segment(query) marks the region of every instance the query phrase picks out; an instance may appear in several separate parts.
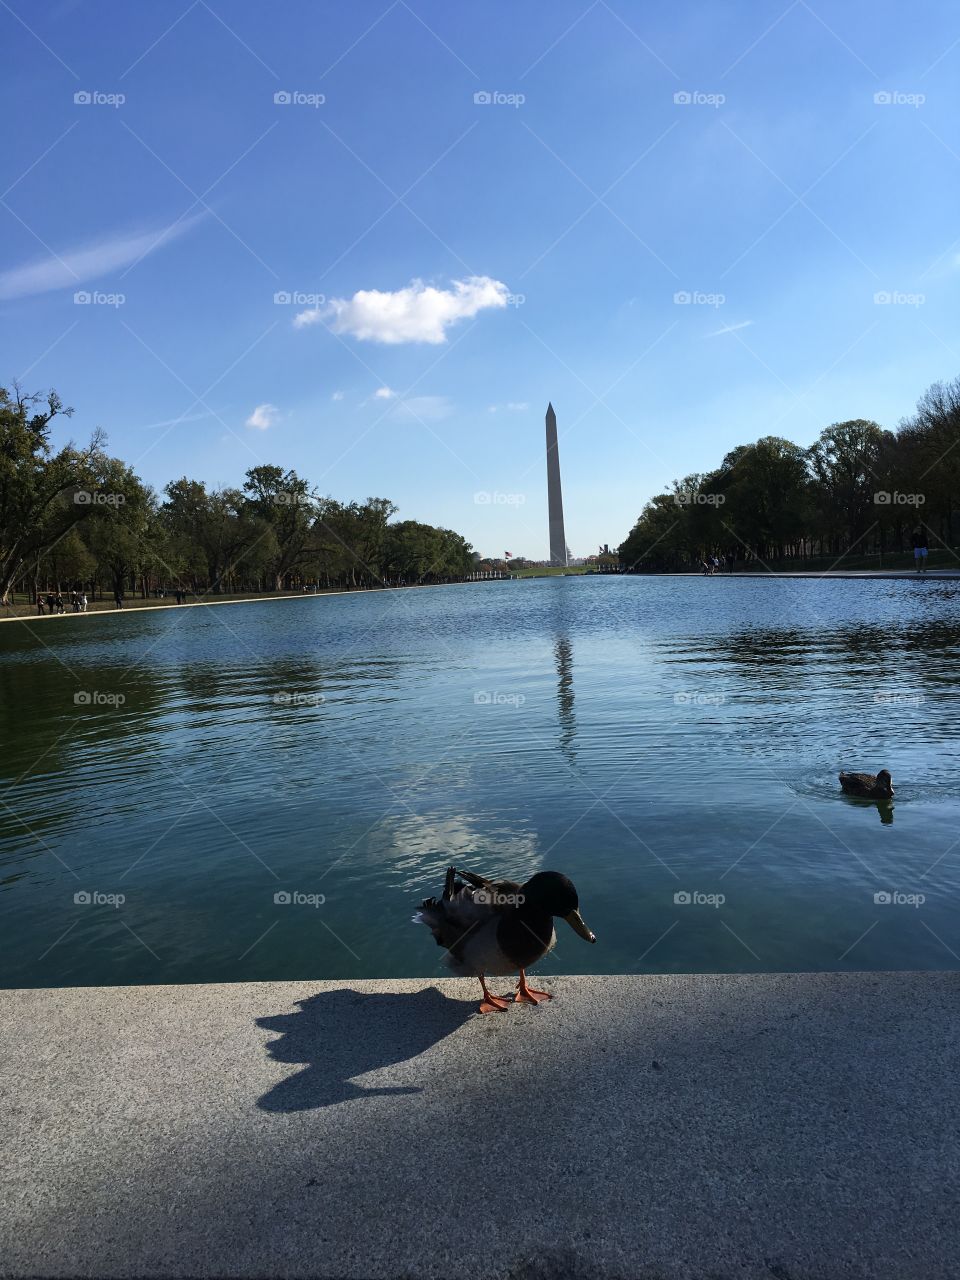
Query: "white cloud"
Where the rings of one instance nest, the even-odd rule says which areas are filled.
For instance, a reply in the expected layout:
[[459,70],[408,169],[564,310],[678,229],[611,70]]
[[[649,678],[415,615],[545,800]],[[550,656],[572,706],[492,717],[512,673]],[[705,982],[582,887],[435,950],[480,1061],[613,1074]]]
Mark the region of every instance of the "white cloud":
[[62,288],[75,288],[80,284],[128,266],[183,235],[202,219],[202,213],[166,227],[94,242],[0,273],[0,301],[39,294]]
[[724,326],[706,336],[710,337],[719,336],[724,334],[738,331],[751,326],[754,322],[749,320],[735,324]]
[[374,394],[374,399],[388,400],[396,398],[397,392],[387,386],[383,386],[378,388]]
[[182,423],[187,423],[206,419],[215,416],[219,416],[213,411],[204,410],[206,411],[182,415],[179,417],[144,425],[135,429],[146,430],[165,428],[179,425]]
[[487,408],[489,413],[497,413],[501,411],[508,412],[527,412],[529,407],[526,402],[508,402],[502,405],[491,405]]
[[338,390],[332,394],[331,399],[333,401],[343,401],[345,392]]
[[250,428],[265,430],[275,425],[278,420],[279,411],[275,405],[265,403],[257,406],[246,420],[245,425]]
[[439,289],[418,279],[398,291],[360,290],[349,299],[333,298],[323,310],[311,309],[299,313],[293,321],[298,328],[325,321],[336,334],[347,334],[362,340],[387,344],[418,343],[440,344],[446,341],[448,327],[487,308],[506,308],[507,285],[486,276],[480,276],[452,282],[450,289]]

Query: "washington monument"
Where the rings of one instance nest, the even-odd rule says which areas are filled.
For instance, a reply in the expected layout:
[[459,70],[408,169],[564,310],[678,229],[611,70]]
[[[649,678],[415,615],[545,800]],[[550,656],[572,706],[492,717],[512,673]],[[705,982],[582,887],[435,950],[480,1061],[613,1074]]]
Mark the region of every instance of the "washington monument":
[[568,562],[564,526],[556,417],[552,403],[548,403],[546,414],[546,437],[549,531],[550,561],[551,565],[567,567]]

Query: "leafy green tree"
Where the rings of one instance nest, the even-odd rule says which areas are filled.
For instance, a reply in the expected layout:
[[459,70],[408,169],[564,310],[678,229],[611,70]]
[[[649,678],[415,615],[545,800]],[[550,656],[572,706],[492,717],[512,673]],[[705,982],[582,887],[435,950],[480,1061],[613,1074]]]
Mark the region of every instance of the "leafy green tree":
[[268,567],[274,589],[282,591],[286,578],[296,570],[305,566],[310,557],[310,535],[317,504],[310,491],[308,482],[291,470],[285,472],[278,466],[262,465],[249,470],[243,487],[252,510],[259,519],[272,528],[277,550]]
[[54,543],[36,563],[33,575],[33,590],[34,598],[39,593],[41,580],[45,584],[51,584],[58,590],[66,590],[71,586],[90,581],[96,570],[96,561],[81,534],[81,527],[86,531],[87,526],[76,526]]
[[909,479],[905,475],[906,492],[924,497],[919,507],[924,525],[941,541],[951,542],[955,534],[956,515],[960,493],[960,378],[950,383],[935,382],[918,401],[916,416],[901,431],[901,436],[908,435],[914,448],[914,475]]
[[875,496],[882,486],[881,456],[888,433],[873,421],[858,419],[830,425],[807,452],[814,483],[813,494],[818,507],[821,527],[825,530],[831,553],[837,554],[861,541],[864,535],[877,521]]
[[51,443],[51,424],[57,416],[70,417],[74,410],[65,407],[57,393],[25,395],[17,385],[11,393],[0,387],[0,601],[6,602],[13,587],[25,571],[47,555],[53,546],[91,513],[91,496],[100,489],[106,460],[102,450],[103,436],[96,432],[86,450],[78,450],[70,443],[54,453]]
[[620,561],[626,570],[661,570],[688,566],[693,559],[692,539],[683,517],[689,506],[678,501],[677,486],[675,482],[674,492],[655,495],[646,505],[629,535],[619,549]]
[[388,522],[397,509],[388,499],[368,498],[365,503],[353,502],[345,505],[328,500],[321,503],[313,530],[313,545],[317,554],[335,567],[339,574],[350,586],[369,585],[382,582],[382,567],[386,546]]
[[270,539],[266,550],[275,553],[276,545],[270,525],[258,516],[239,489],[225,489],[208,493],[205,484],[185,478],[166,485],[167,500],[163,507],[164,519],[173,544],[194,575],[204,572],[210,591],[220,594],[241,560],[249,560],[255,545]]
[[781,437],[767,436],[750,446],[740,446],[727,454],[713,480],[713,489],[724,500],[718,509],[724,530],[729,536],[724,540],[746,548],[759,559],[799,552],[809,521],[811,496],[806,451]]
[[122,597],[128,584],[134,586],[138,575],[144,572],[150,557],[152,536],[156,527],[157,503],[154,493],[147,488],[127,465],[117,460],[110,460],[105,472],[103,497],[108,500],[97,504],[83,532],[86,543],[99,568],[108,576],[112,592]]

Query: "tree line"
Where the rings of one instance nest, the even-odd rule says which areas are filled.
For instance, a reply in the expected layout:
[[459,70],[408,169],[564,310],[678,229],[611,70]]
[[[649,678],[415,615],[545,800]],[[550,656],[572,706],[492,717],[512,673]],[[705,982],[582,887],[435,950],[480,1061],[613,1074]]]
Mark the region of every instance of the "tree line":
[[15,589],[28,592],[34,600],[40,591],[81,589],[117,595],[183,590],[198,594],[297,589],[307,586],[350,588],[455,581],[468,575],[476,564],[472,547],[459,533],[412,520],[392,521],[398,508],[385,497],[346,502],[315,493],[306,478],[272,464],[250,468],[241,487],[216,489],[186,477],[168,483],[159,495],[121,460],[107,454],[105,437],[98,430],[84,449],[70,443],[55,451],[51,441],[53,420],[73,415],[55,392],[28,395],[15,385],[12,391],[0,388],[0,601],[6,603]]
[[932,548],[954,546],[960,521],[960,377],[949,384],[934,383],[919,400],[916,412],[892,431],[864,418],[831,424],[808,449],[773,434],[729,451],[716,470],[688,475],[648,502],[619,551],[621,564],[626,571],[662,571],[687,567],[711,556],[756,562],[874,554],[909,549],[913,532],[921,527]]

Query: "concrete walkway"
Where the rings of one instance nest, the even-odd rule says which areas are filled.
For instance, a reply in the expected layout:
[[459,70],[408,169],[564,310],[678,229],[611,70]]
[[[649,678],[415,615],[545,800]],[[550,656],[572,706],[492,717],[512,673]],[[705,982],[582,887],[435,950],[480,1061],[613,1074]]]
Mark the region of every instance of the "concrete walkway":
[[943,1280],[960,1274],[958,1095],[960,974],[935,973],[575,978],[548,979],[555,1001],[482,1018],[474,1014],[475,983],[456,981],[321,982],[0,992],[4,1039],[0,1117],[0,1273],[11,1276],[208,1277],[297,1276],[455,1280],[676,1280],[880,1280]]

